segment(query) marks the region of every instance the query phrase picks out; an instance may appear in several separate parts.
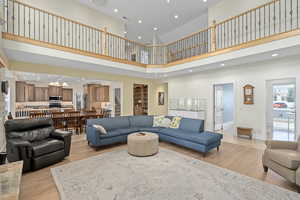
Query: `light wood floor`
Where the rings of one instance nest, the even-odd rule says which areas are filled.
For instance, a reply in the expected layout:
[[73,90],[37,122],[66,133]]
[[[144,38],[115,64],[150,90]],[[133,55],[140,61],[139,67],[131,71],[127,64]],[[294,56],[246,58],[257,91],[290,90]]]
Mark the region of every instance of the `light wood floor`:
[[[255,148],[255,145],[251,142],[241,139],[235,139],[231,143],[229,139],[227,142],[223,142],[219,152],[215,150],[211,152],[210,151],[204,159],[201,153],[174,145],[166,143],[160,143],[160,146],[189,156],[201,160],[214,164],[221,167],[226,168],[245,175],[294,191],[296,191],[295,186],[286,181],[278,175],[271,171],[266,175],[263,171],[261,160],[263,152],[262,148]],[[71,155],[65,160],[55,165],[33,172],[27,173],[22,177],[21,190],[21,200],[54,200],[59,199],[59,195],[50,172],[50,168],[90,157],[119,149],[126,149],[126,145],[115,145],[95,150],[87,145],[84,135],[73,136],[72,140]]]

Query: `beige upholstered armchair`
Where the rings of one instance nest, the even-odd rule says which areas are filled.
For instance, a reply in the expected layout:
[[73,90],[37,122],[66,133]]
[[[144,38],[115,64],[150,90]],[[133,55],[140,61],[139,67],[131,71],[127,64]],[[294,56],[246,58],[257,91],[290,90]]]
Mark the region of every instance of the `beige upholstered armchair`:
[[264,170],[267,174],[268,168],[269,168],[276,172],[277,173],[291,182],[296,184],[298,188],[298,192],[300,193],[300,137],[299,137],[297,142],[277,141],[266,141],[267,148],[266,149],[264,153],[262,161],[263,163]]

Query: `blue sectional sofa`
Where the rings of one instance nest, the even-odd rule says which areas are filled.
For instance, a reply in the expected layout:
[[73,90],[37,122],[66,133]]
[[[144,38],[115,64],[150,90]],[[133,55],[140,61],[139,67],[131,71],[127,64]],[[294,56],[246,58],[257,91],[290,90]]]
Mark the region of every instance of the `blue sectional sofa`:
[[[160,141],[163,141],[173,143],[182,146],[204,153],[206,153],[215,148],[219,148],[221,144],[222,135],[221,134],[205,131],[204,130],[204,121],[195,119],[182,118],[178,129],[157,127],[153,127],[153,116],[127,116],[123,117],[108,118],[96,119],[89,119],[87,122],[87,139],[90,146],[95,147],[100,147],[106,145],[124,142],[126,143],[128,134],[136,132],[149,132],[158,133]],[[102,125],[106,130],[108,134],[100,134],[98,130],[92,125]],[[173,117],[167,117],[171,119]]]

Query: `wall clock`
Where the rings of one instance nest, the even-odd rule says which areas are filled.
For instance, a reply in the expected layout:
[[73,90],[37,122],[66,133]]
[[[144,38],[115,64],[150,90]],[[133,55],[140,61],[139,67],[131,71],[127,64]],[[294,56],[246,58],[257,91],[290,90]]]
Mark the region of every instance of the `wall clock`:
[[242,88],[244,88],[244,104],[250,105],[254,104],[254,86],[247,84],[249,85],[246,85]]

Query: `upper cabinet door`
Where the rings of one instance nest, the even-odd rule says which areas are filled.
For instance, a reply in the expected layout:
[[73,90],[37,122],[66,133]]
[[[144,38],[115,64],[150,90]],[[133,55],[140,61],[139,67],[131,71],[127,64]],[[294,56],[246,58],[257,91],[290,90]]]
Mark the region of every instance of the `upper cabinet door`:
[[31,102],[34,101],[35,101],[35,85],[33,84],[28,84],[26,85],[27,89],[27,100]]
[[109,95],[109,86],[102,86],[101,89],[102,102],[109,102],[109,98],[110,100]]
[[49,96],[63,96],[63,90],[62,86],[51,86],[51,84],[48,88],[49,92],[48,90]]
[[16,102],[25,102],[26,100],[25,96],[26,84],[25,82],[17,81],[16,82]]
[[63,88],[63,97],[62,95],[63,101],[73,101],[73,89],[69,89]]

